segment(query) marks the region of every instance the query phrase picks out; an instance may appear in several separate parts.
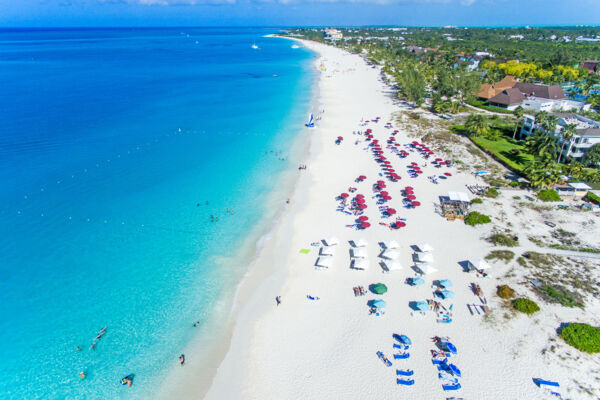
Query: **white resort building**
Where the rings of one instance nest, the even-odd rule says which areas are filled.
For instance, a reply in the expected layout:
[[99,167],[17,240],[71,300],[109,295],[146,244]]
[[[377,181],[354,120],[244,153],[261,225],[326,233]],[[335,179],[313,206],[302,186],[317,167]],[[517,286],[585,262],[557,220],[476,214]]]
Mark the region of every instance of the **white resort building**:
[[551,115],[557,116],[558,121],[556,129],[550,132],[546,132],[542,127],[536,125],[535,116],[529,115],[523,115],[524,120],[520,132],[522,138],[529,137],[533,132],[540,131],[552,135],[558,139],[558,145],[562,148],[563,140],[561,133],[562,128],[570,123],[576,125],[576,132],[572,139],[564,147],[562,158],[570,157],[577,161],[581,161],[584,157],[587,151],[595,144],[600,143],[600,122],[572,113],[556,113]]

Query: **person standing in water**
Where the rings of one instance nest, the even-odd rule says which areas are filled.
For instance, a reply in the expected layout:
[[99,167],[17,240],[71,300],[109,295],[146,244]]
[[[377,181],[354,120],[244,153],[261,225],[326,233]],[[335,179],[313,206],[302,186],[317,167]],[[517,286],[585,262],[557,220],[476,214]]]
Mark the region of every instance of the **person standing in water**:
[[182,365],[183,366],[185,362],[185,358],[184,354],[181,354],[179,357],[180,365]]

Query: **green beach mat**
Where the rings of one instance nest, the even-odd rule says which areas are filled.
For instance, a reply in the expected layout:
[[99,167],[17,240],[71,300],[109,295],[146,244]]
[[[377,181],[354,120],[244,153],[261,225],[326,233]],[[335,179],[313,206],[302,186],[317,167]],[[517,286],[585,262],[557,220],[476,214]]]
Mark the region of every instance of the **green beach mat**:
[[308,254],[310,253],[310,249],[300,249],[300,253],[303,254]]

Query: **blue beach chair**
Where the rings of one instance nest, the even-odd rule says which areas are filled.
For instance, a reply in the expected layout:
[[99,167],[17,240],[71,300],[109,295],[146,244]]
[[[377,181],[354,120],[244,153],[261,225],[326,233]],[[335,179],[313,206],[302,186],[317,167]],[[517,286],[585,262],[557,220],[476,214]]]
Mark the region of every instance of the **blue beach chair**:
[[539,378],[534,378],[533,380],[535,384],[539,387],[543,386],[541,385],[556,387],[560,387],[559,383],[558,382],[550,381]]
[[394,359],[408,359],[410,357],[410,353],[403,353],[401,354],[395,354],[393,355]]
[[385,355],[380,351],[379,351],[376,353],[377,355],[387,367],[391,367],[392,365],[391,361],[385,357]]
[[440,372],[438,375],[439,378],[447,382],[452,384],[456,384],[459,382],[457,378],[446,372]]
[[462,387],[461,386],[458,382],[457,384],[447,385],[442,385],[443,390],[446,391],[451,391],[458,390]]
[[414,372],[413,370],[398,370],[397,368],[396,373],[399,376],[411,376],[415,373]]
[[414,380],[409,380],[397,379],[397,384],[401,385],[410,386],[414,385]]
[[393,347],[397,349],[404,350],[408,350],[409,348],[410,347],[406,345],[396,344],[397,343],[393,344]]

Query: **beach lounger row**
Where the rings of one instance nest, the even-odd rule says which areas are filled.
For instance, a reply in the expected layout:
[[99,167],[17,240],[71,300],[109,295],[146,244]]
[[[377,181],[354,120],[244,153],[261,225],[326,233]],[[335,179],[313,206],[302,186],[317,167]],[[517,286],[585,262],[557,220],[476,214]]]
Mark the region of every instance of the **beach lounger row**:
[[409,380],[397,379],[397,384],[401,385],[410,386],[414,385],[415,381],[413,380]]

